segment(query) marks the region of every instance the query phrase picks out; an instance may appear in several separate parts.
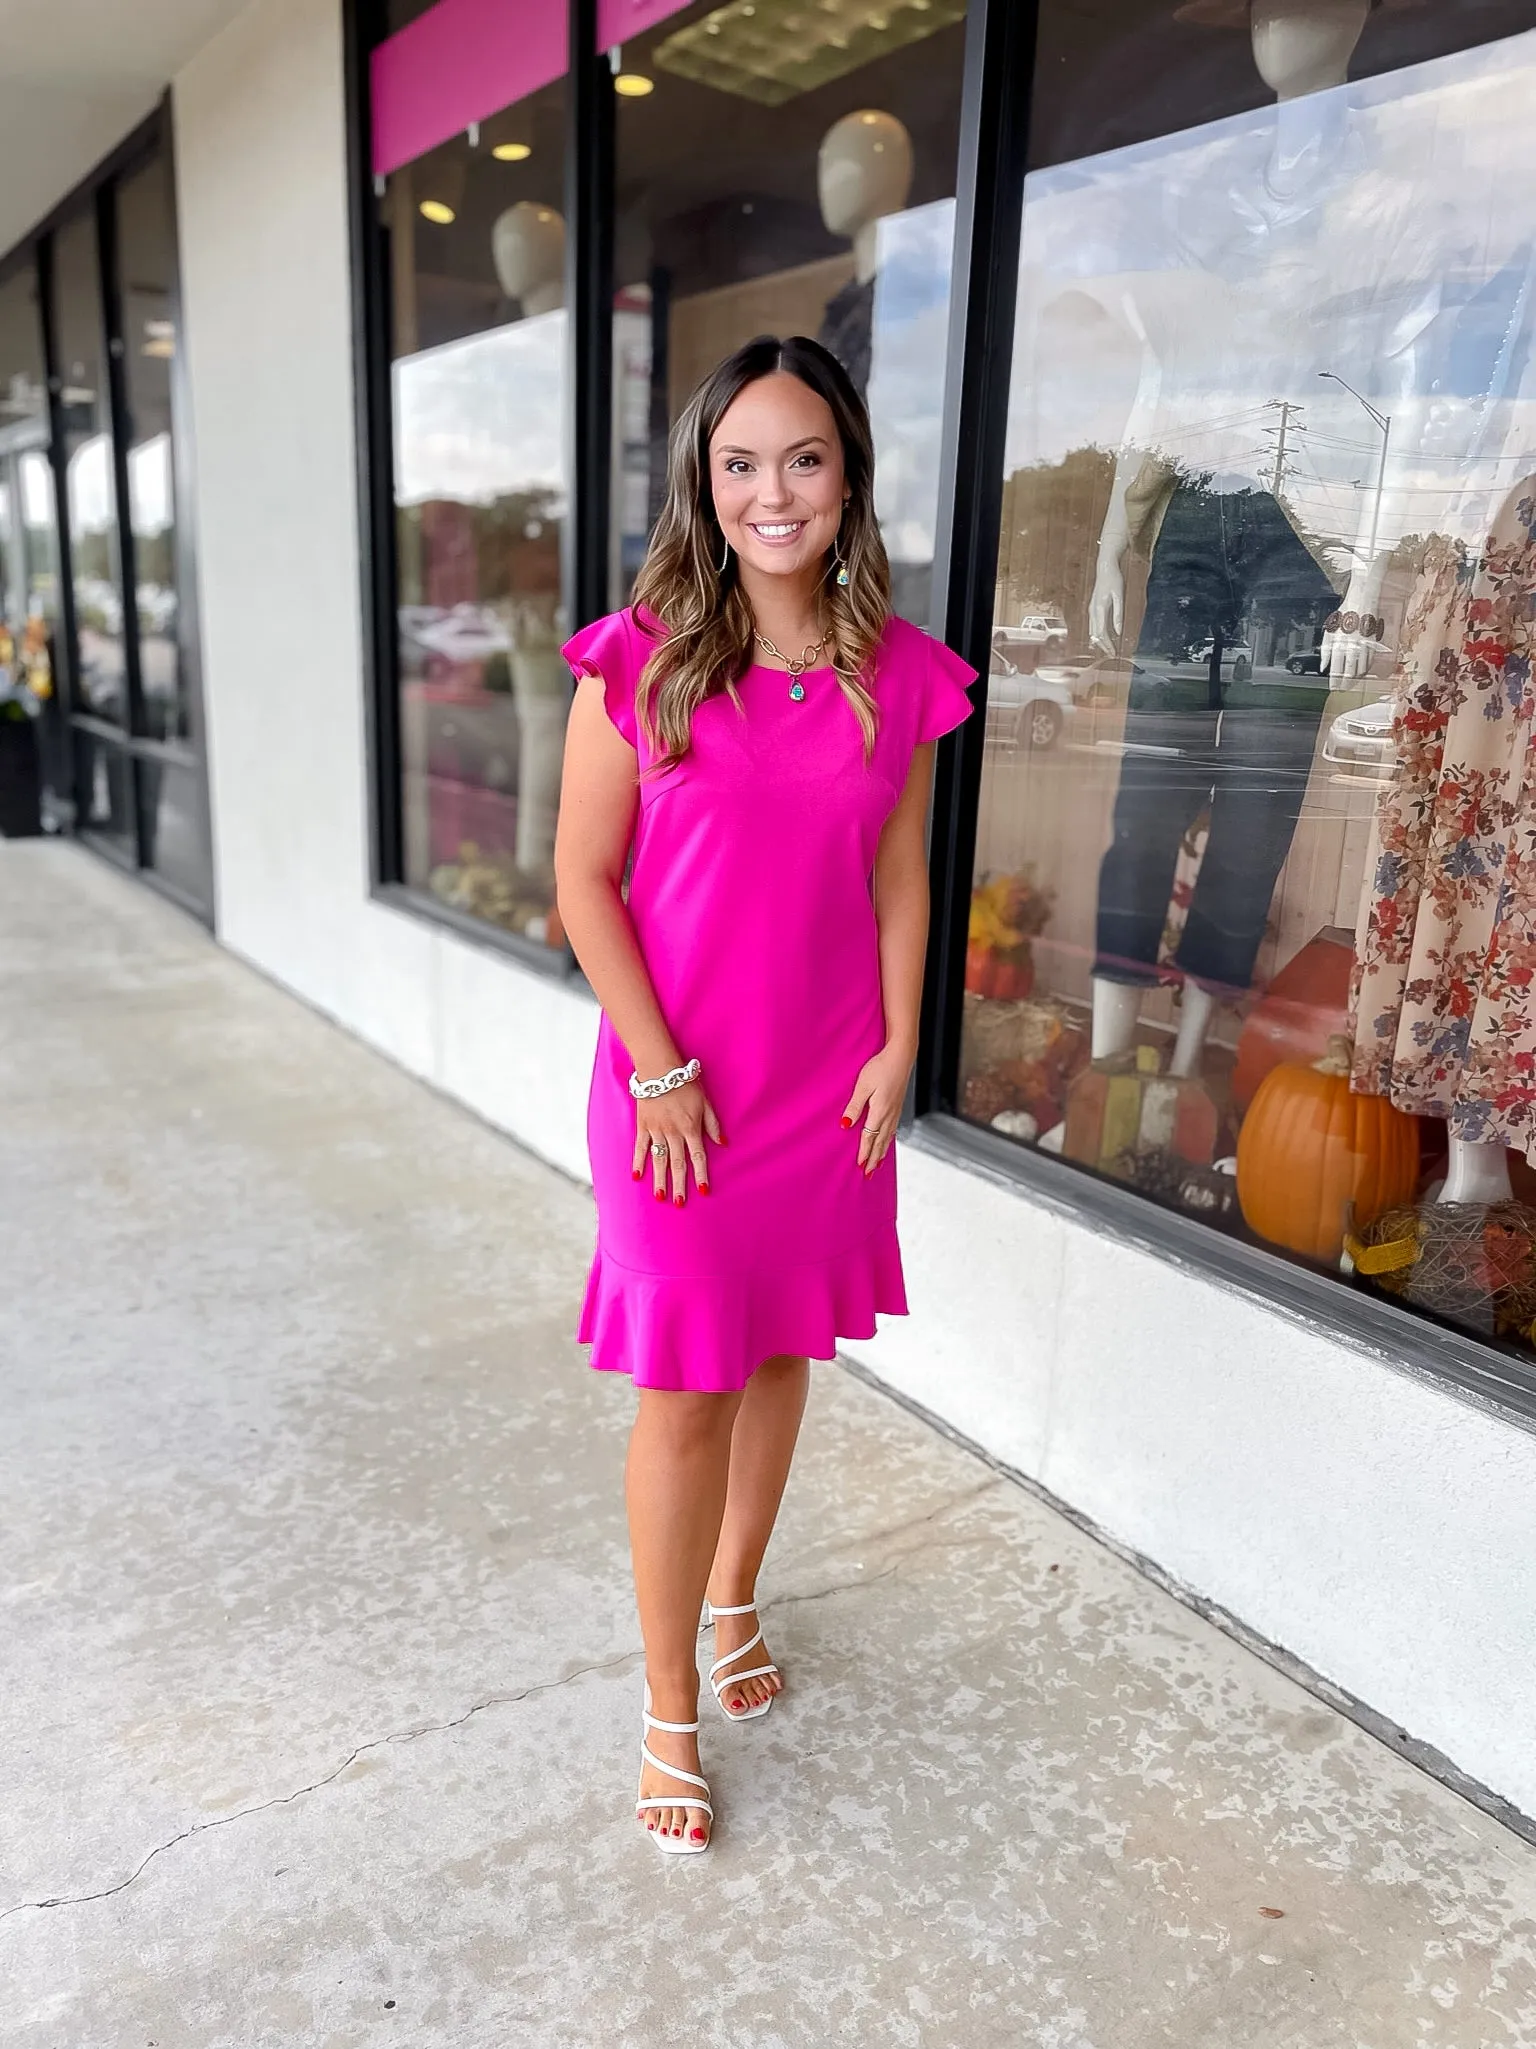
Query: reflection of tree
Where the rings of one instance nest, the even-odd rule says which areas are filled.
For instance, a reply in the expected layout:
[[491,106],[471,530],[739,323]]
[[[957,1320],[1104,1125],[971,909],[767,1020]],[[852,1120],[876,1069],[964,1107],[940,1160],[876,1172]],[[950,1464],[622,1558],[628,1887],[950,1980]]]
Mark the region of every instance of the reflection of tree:
[[558,593],[560,578],[559,541],[559,494],[547,487],[503,496],[477,511],[475,532],[482,599],[495,599]]
[[170,528],[146,532],[136,532],[134,538],[134,553],[136,574],[139,582],[170,588],[174,583],[173,534]]
[[398,570],[401,602],[409,604],[479,603],[558,592],[560,581],[560,494],[543,487],[501,496],[484,505],[451,499],[432,499],[400,506],[397,521]]
[[1088,641],[1087,607],[1093,581],[1098,537],[1107,510],[1115,466],[1115,456],[1101,448],[1089,447],[1072,451],[1057,465],[1036,464],[1013,472],[1004,484],[995,618],[1000,624],[1019,618],[1027,609],[1044,605],[1060,609],[1068,625],[1070,647],[1084,649]]
[[115,577],[114,549],[109,531],[97,529],[79,530],[71,536],[73,570],[76,578],[94,578],[110,583]]

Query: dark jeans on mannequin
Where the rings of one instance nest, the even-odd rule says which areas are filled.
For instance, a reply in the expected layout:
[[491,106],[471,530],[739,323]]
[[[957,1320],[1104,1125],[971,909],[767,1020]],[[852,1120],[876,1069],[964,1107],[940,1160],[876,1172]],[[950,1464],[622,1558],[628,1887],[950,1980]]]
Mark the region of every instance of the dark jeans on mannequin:
[[[1254,687],[1233,662],[1230,685],[1238,704],[1174,710],[1137,707],[1134,689],[1123,736],[1127,747],[1114,814],[1112,843],[1101,864],[1094,974],[1119,983],[1153,983],[1182,839],[1209,803],[1210,832],[1173,966],[1203,985],[1239,991],[1249,988],[1274,889],[1299,820],[1325,700],[1320,690],[1303,688],[1276,710],[1241,702]],[[1182,668],[1202,635],[1219,635],[1231,647],[1240,620],[1277,635],[1301,628],[1314,637],[1338,598],[1269,490],[1216,491],[1201,479],[1185,479],[1171,496],[1155,544],[1137,654],[1143,689],[1166,695],[1155,674],[1172,659]],[[1266,695],[1285,685],[1259,685]]]
[[1248,989],[1276,883],[1296,830],[1315,750],[1321,708],[1293,713],[1244,708],[1183,714],[1127,713],[1125,742],[1168,750],[1171,732],[1177,731],[1177,750],[1126,754],[1114,815],[1114,837],[1101,865],[1094,975],[1125,983],[1154,982],[1183,837],[1209,803],[1210,829],[1188,915],[1172,965],[1204,986]]

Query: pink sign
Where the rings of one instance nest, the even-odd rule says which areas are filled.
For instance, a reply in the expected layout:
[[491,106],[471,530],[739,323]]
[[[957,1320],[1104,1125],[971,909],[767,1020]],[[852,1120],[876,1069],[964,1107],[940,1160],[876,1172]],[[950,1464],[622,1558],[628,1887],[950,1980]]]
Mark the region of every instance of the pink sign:
[[[377,47],[371,58],[372,154],[374,175],[384,175],[562,76],[568,65],[568,14],[562,0],[441,0]],[[623,43],[680,10],[689,0],[598,0],[598,49]]]

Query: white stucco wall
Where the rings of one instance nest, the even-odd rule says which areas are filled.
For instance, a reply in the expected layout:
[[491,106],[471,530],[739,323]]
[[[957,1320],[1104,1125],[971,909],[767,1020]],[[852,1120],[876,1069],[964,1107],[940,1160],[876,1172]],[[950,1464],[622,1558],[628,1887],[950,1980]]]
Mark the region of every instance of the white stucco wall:
[[[913,1314],[851,1352],[896,1387],[1516,1803],[1536,1815],[1536,1436],[985,1180],[906,1145],[901,1160],[903,1233]],[[218,927],[224,942],[374,1044],[573,1173],[584,1174],[584,1103],[597,1017],[589,1001],[468,942],[369,901],[340,27],[332,0],[255,0],[174,82],[184,290],[194,417]]]

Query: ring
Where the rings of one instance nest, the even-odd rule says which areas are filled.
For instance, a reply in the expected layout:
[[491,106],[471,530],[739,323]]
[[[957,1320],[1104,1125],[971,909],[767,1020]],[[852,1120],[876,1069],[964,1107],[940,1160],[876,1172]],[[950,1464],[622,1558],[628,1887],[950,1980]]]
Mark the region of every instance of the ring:
[[661,1157],[665,1155],[668,1149],[664,1144],[654,1141],[650,1144],[650,1151],[653,1156],[657,1157]]

